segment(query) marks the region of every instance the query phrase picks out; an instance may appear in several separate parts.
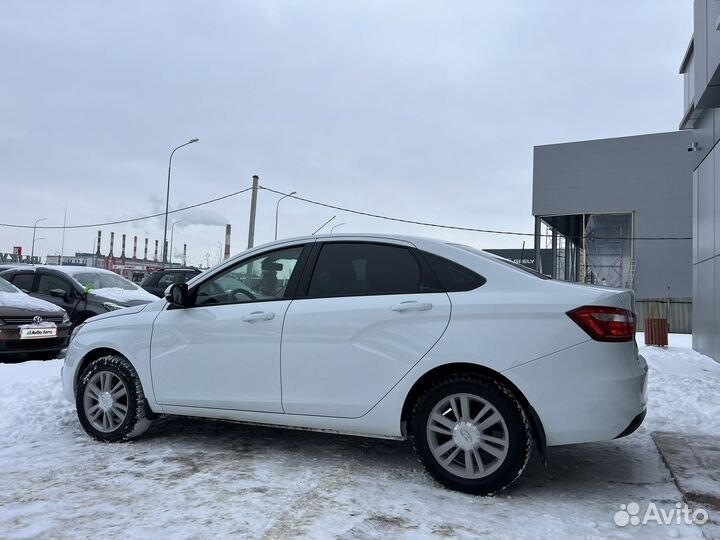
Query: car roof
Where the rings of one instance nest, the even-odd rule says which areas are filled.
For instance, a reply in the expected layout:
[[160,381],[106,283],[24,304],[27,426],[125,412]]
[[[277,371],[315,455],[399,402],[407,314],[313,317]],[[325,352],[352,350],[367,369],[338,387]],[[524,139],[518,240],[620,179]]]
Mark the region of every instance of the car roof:
[[252,249],[270,247],[268,246],[297,242],[336,240],[356,240],[379,241],[387,240],[414,243],[452,244],[452,241],[435,238],[419,236],[376,233],[337,233],[335,234],[322,234],[293,237],[270,242],[257,246]]
[[33,269],[33,270],[37,267],[36,265],[20,263],[10,263],[8,264],[0,264],[0,271],[12,270]]
[[40,267],[38,267],[44,270],[50,270],[55,271],[66,274],[71,276],[76,274],[90,272],[106,273],[108,274],[119,275],[114,272],[101,268],[89,266],[84,266],[49,265]]

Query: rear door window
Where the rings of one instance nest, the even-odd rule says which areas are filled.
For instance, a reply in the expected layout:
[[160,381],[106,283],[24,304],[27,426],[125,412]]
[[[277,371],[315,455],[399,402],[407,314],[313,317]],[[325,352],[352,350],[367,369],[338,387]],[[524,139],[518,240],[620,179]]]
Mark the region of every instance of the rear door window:
[[433,276],[424,271],[418,259],[406,247],[371,243],[338,243],[324,243],[317,260],[308,289],[308,297],[329,297],[371,295],[406,294],[425,292],[437,292],[440,288]]

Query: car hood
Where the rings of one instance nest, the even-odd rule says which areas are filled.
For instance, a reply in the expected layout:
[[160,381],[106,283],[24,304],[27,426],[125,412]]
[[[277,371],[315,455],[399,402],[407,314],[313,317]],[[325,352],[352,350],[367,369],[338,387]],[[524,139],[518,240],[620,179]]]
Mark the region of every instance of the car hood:
[[111,302],[123,306],[130,306],[143,305],[157,300],[157,298],[143,289],[129,290],[118,288],[105,288],[101,289],[91,289],[88,294],[91,299],[102,302]]
[[143,311],[150,303],[143,303],[135,306],[125,308],[94,316],[86,320],[86,322],[91,322],[114,317],[134,314]]
[[21,316],[30,314],[35,315],[58,315],[64,313],[63,309],[49,302],[31,296],[21,292],[0,292],[0,319],[3,316]]

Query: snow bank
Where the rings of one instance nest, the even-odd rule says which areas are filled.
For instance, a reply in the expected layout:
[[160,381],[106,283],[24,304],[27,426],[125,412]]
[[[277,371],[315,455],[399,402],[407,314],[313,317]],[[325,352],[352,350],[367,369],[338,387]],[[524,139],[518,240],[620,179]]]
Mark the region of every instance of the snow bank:
[[46,380],[59,381],[62,360],[54,360],[50,361],[32,361],[16,364],[0,364],[0,390],[3,390],[26,383],[31,383],[40,380]]
[[[691,335],[671,335],[668,348],[641,346],[641,354],[648,360],[649,368],[648,415],[641,429],[648,431],[658,430],[706,433],[716,435],[720,432],[720,363],[713,360],[691,349],[692,339]],[[643,334],[638,334],[637,342],[641,345],[644,341]]]

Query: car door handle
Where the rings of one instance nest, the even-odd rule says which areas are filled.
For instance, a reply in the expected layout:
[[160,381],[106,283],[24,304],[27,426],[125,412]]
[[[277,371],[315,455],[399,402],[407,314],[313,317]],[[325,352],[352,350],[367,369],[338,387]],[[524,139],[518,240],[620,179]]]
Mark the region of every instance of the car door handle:
[[432,309],[433,306],[432,303],[424,302],[411,301],[407,301],[399,304],[396,304],[391,307],[392,310],[397,312],[416,311],[424,311]]
[[245,322],[252,322],[259,321],[270,320],[274,319],[275,315],[273,312],[256,311],[242,316],[241,320]]

